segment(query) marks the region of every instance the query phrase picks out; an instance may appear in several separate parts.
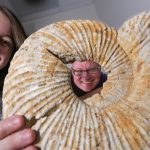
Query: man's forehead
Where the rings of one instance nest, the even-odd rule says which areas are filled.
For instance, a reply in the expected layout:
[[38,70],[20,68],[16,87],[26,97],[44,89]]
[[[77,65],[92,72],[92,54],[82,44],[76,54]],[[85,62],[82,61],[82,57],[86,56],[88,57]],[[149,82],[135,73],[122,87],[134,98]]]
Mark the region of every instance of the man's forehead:
[[91,60],[87,60],[85,61],[74,61],[72,65],[72,67],[76,67],[89,66],[99,66],[99,64]]

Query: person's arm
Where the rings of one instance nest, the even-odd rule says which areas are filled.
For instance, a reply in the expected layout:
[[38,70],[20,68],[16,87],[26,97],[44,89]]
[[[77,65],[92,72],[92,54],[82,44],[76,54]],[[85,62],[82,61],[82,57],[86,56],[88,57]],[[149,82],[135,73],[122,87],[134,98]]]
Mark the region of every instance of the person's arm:
[[36,133],[32,130],[29,128],[25,128],[26,124],[25,123],[25,118],[23,116],[15,115],[17,116],[12,116],[8,118],[1,121],[0,122],[0,149],[2,148],[4,150],[16,150],[20,149],[29,150],[37,150],[37,148],[33,145],[32,145],[36,138]]

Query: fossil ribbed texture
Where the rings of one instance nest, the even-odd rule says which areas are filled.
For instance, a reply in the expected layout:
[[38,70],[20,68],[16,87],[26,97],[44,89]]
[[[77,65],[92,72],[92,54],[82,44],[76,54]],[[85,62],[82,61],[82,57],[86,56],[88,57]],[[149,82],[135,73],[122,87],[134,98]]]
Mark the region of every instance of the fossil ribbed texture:
[[[43,150],[121,150],[137,150],[141,149],[148,150],[150,145],[149,117],[150,111],[150,11],[139,15],[125,23],[119,31],[119,36],[116,30],[102,23],[86,20],[71,20],[55,23],[41,29],[29,37],[24,43],[14,57],[10,67],[8,75],[5,80],[3,100],[3,114],[5,118],[14,114],[21,114],[26,116],[29,120],[29,124],[33,129],[38,130],[40,134],[40,138],[37,144]],[[78,98],[73,92],[70,83],[70,70],[65,66],[75,60],[92,60],[100,64],[108,76],[108,80],[104,85],[102,91],[83,101]]]

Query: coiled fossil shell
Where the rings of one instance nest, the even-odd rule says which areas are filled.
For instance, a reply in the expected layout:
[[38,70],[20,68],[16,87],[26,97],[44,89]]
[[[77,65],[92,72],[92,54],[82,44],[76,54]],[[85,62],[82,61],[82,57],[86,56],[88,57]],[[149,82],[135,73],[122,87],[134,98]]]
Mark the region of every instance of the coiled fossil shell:
[[[57,149],[76,150],[90,150],[129,149],[149,149],[150,144],[149,129],[149,124],[150,104],[149,100],[150,96],[150,56],[150,33],[150,12],[140,14],[140,15],[126,22],[119,31],[119,36],[116,30],[102,23],[86,20],[71,20],[55,23],[41,29],[29,37],[24,43],[14,57],[10,67],[8,75],[5,81],[3,99],[3,114],[5,118],[14,114],[20,114],[24,115],[28,118],[30,126],[34,129],[39,131],[40,135],[40,139],[37,144],[43,150]],[[84,101],[80,100],[73,92],[70,83],[70,70],[64,65],[70,63],[76,60],[88,60],[92,60],[100,64],[108,76],[108,80],[104,85],[102,91],[88,98]],[[134,33],[139,36],[133,40]],[[144,37],[139,35],[144,35]]]

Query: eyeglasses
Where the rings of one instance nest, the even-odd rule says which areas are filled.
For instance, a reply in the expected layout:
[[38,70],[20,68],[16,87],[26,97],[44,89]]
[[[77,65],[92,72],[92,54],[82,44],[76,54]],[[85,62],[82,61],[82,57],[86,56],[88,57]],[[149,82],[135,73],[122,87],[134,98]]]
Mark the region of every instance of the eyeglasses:
[[13,46],[13,43],[11,38],[9,37],[4,37],[0,36],[0,46],[2,46],[4,48],[10,48],[10,50]]
[[78,76],[82,76],[84,72],[88,73],[89,74],[95,74],[100,72],[101,70],[101,68],[99,67],[95,67],[97,68],[93,68],[86,70],[76,70],[72,68],[72,71],[73,75]]

